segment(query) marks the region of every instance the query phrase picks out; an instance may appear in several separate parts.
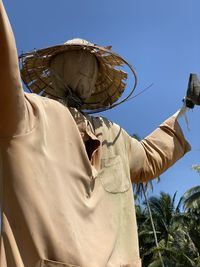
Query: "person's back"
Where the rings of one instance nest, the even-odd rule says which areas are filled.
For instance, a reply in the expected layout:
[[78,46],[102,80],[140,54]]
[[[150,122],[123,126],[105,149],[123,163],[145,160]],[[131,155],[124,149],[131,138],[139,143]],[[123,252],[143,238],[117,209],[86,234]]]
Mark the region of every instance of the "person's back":
[[[100,142],[95,138],[93,130],[87,129],[89,133],[98,147],[91,159],[96,162],[101,161],[101,170],[98,174],[93,168],[87,154],[77,126],[68,109],[55,101],[27,93],[25,100],[30,120],[34,119],[36,122],[34,126],[29,132],[15,135],[10,138],[1,138],[0,143],[3,162],[3,207],[1,249],[1,266],[23,267],[48,266],[100,266],[118,266],[122,265],[139,266],[140,262],[139,258],[134,207],[132,202],[133,196],[129,171],[128,167],[128,157],[126,143],[126,134],[118,126],[111,124],[107,126],[102,118],[92,118],[96,135],[101,134],[100,141],[105,144],[100,148]],[[127,234],[123,231],[125,226]],[[100,159],[103,153],[104,158]],[[118,178],[120,172],[120,181]]]

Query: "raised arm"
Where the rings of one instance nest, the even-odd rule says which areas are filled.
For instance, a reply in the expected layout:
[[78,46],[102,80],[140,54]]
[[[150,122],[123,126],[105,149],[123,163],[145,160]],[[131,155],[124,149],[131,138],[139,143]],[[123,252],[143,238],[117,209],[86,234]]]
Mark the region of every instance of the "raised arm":
[[18,134],[23,125],[22,125],[25,114],[25,106],[23,92],[20,75],[17,52],[14,36],[2,1],[0,0],[0,137],[8,137],[14,134]]

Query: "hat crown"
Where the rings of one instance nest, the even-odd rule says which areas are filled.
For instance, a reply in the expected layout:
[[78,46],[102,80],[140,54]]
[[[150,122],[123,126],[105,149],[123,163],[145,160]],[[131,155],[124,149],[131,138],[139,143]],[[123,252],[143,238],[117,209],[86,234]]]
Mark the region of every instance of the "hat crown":
[[64,43],[64,44],[69,45],[83,45],[90,46],[94,46],[94,44],[84,39],[79,38],[75,38],[70,40],[69,40]]

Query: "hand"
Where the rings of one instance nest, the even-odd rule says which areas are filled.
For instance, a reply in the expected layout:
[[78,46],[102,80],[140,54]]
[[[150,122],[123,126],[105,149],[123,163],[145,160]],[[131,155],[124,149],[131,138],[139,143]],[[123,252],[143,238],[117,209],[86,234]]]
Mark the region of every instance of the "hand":
[[187,92],[185,100],[186,106],[189,108],[194,108],[194,105],[200,105],[200,82],[196,74],[190,74],[188,84]]

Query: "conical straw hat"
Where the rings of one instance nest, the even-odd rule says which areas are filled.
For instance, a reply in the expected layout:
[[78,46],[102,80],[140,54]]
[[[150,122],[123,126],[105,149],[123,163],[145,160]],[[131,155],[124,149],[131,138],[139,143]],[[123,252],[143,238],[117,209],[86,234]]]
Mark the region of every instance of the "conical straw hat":
[[[84,50],[94,54],[97,59],[99,67],[98,72],[98,78],[93,92],[87,101],[83,103],[80,109],[97,112],[115,107],[128,99],[132,94],[136,86],[137,78],[134,70],[130,64],[117,54],[111,51],[111,47],[102,47],[91,43],[82,39],[72,39],[61,45],[58,45],[22,54],[20,57],[22,80],[30,91],[39,95],[51,97],[55,99],[61,99],[54,87],[52,81],[52,74],[50,66],[53,57],[61,53],[72,50]],[[118,101],[125,89],[125,82],[127,78],[127,73],[122,70],[123,65],[128,65],[134,77],[134,85],[127,97],[120,101]]]

